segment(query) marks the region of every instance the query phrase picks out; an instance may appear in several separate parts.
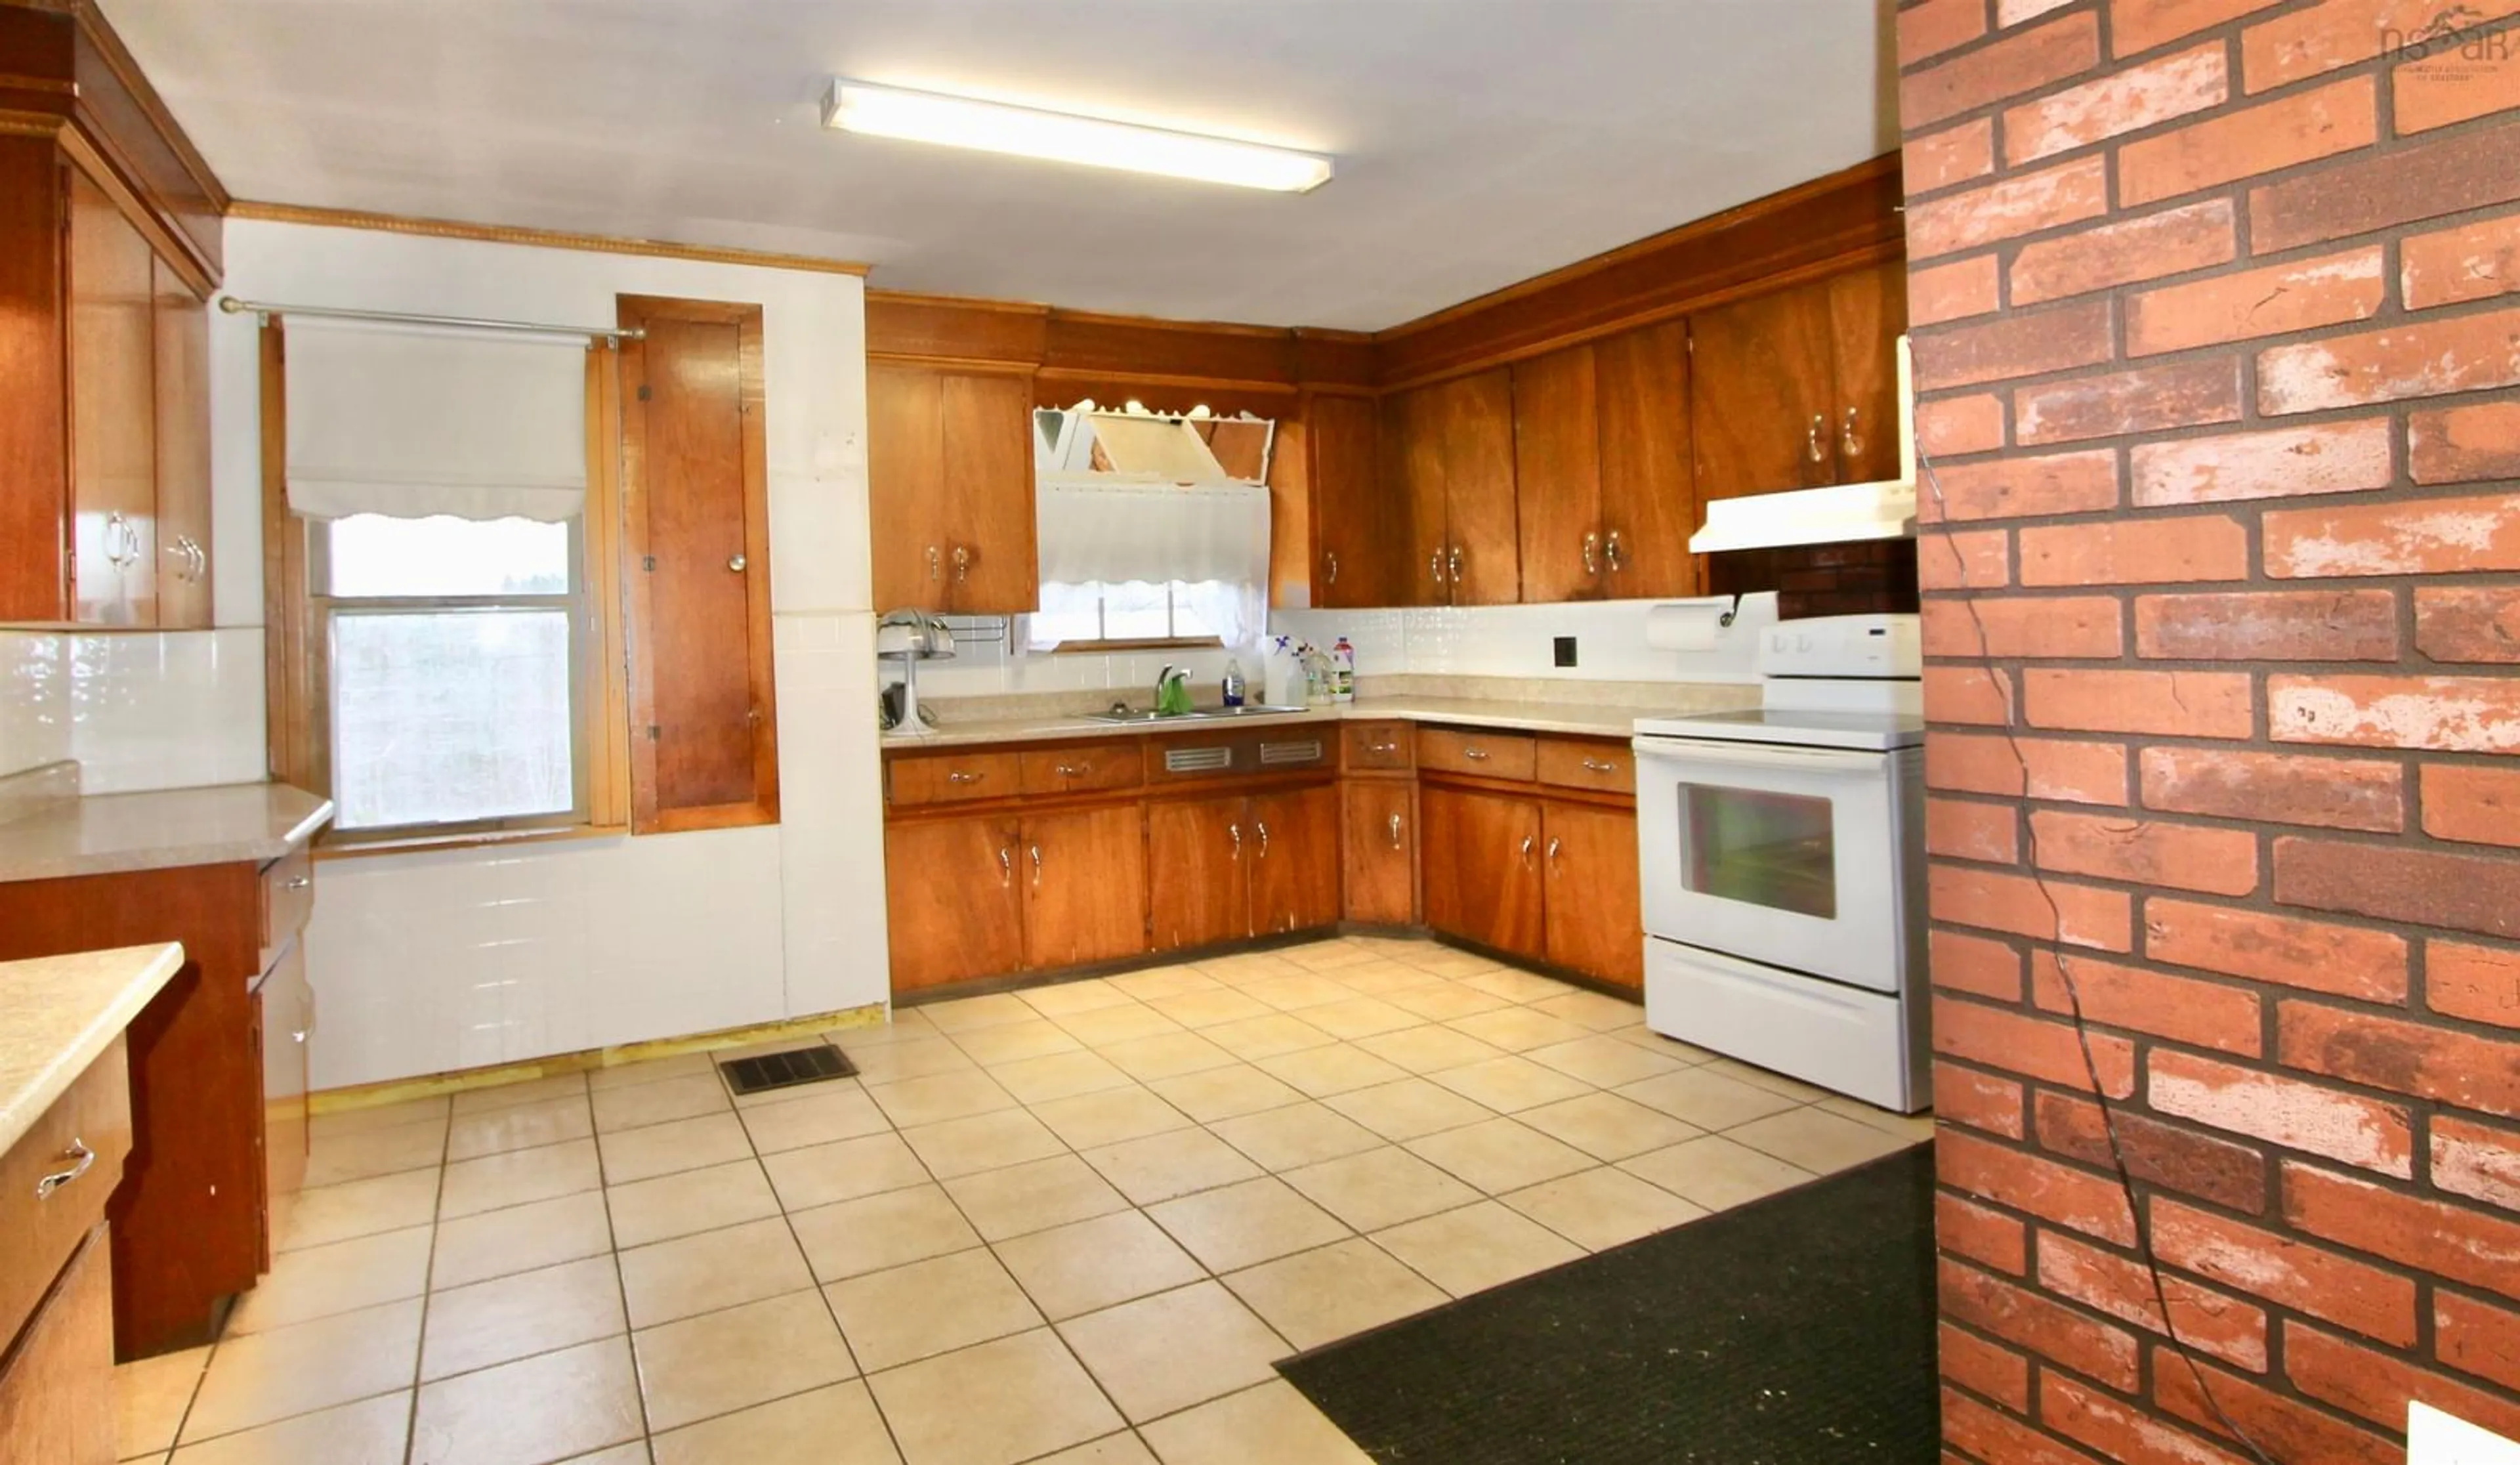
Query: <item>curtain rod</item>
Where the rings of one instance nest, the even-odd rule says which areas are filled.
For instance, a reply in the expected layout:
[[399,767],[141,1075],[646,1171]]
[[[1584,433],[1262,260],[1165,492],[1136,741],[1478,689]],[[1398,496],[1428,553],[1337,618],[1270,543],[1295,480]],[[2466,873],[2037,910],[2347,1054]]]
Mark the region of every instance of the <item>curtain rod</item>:
[[492,319],[377,311],[331,307],[287,305],[222,297],[218,302],[221,310],[230,314],[251,312],[267,322],[272,315],[295,315],[526,334],[581,336],[616,346],[623,340],[645,340],[646,331],[632,328],[593,328]]

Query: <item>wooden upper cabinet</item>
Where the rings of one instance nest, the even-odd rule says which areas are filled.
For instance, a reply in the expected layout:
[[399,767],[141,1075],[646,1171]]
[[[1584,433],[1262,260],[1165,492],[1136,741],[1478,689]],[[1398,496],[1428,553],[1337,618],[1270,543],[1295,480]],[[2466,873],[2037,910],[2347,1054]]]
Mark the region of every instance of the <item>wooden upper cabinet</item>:
[[868,449],[871,503],[873,603],[879,612],[911,607],[939,610],[946,606],[945,556],[946,546],[941,375],[935,372],[871,362],[868,373]]
[[1893,260],[1832,278],[1828,296],[1836,389],[1833,418],[1837,481],[1851,483],[1889,481],[1900,475],[1896,339],[1907,330],[1906,266],[1904,260]]
[[0,381],[8,385],[0,393],[0,621],[56,621],[68,618],[68,375],[62,317],[68,262],[60,210],[68,199],[59,154],[50,138],[0,135]]
[[1451,602],[1456,605],[1511,604],[1521,599],[1510,371],[1502,367],[1430,388],[1435,396],[1443,460],[1448,527],[1447,573]]
[[1148,949],[1147,827],[1141,804],[1130,805],[1026,817],[1020,826],[1024,845],[1016,874],[1024,889],[1023,929],[1026,966],[1040,970],[1112,960]]
[[1828,283],[1822,282],[1740,300],[1689,318],[1693,351],[1690,415],[1698,501],[1816,486],[1834,481],[1836,468],[1830,414],[1835,403]]
[[1601,594],[1613,600],[1700,594],[1698,562],[1687,546],[1699,522],[1691,444],[1690,359],[1687,322],[1675,320],[1602,339],[1592,345],[1598,418]]
[[632,594],[633,813],[642,833],[775,822],[778,816],[776,715],[772,662],[760,306],[621,296],[618,321],[647,333],[621,344],[623,505]]
[[163,258],[154,263],[155,442],[158,560],[158,624],[167,629],[206,628],[212,623],[211,468],[207,371],[208,306]]
[[878,610],[913,608],[979,615],[1026,614],[1039,609],[1030,387],[1020,374],[957,373],[878,361],[869,367],[869,447],[874,599]]
[[69,251],[68,308],[71,395],[70,449],[75,598],[75,620],[106,626],[154,626],[158,619],[157,486],[153,248],[103,189],[76,168],[67,170]]
[[1595,598],[1604,593],[1600,408],[1594,347],[1588,343],[1518,362],[1510,369],[1514,481],[1518,499],[1520,597],[1525,602],[1559,602]]
[[1303,405],[1311,501],[1318,553],[1311,571],[1312,604],[1324,608],[1384,607],[1411,603],[1412,533],[1407,494],[1399,483],[1382,476],[1380,412],[1371,396],[1315,393]]
[[1450,535],[1442,432],[1432,388],[1393,393],[1382,400],[1378,454],[1382,464],[1381,492],[1391,501],[1404,545],[1398,556],[1402,605],[1442,605],[1450,602],[1445,557]]
[[1160,951],[1201,946],[1248,937],[1252,932],[1249,867],[1258,852],[1244,798],[1237,797],[1211,800],[1152,802],[1148,805],[1148,895],[1153,949]]
[[886,893],[892,986],[899,991],[1015,972],[1023,966],[1023,886],[1020,876],[1021,836],[1014,816],[1006,816],[891,823],[885,828]]

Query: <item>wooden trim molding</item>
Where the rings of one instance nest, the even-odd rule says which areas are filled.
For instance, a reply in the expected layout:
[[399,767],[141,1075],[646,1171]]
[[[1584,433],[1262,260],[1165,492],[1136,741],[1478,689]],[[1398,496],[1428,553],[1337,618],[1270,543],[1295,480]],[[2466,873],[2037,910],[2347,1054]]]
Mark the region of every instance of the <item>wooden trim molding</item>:
[[599,235],[259,201],[234,201],[226,210],[230,218],[373,231],[438,238],[864,277],[871,266],[860,262],[809,255]]

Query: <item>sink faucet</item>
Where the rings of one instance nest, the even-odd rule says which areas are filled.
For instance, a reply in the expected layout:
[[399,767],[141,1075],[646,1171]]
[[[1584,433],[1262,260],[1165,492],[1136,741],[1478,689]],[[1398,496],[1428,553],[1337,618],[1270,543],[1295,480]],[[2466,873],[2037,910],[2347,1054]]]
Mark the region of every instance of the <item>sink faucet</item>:
[[1155,688],[1155,710],[1160,715],[1176,715],[1188,713],[1192,710],[1188,668],[1168,665],[1159,673]]

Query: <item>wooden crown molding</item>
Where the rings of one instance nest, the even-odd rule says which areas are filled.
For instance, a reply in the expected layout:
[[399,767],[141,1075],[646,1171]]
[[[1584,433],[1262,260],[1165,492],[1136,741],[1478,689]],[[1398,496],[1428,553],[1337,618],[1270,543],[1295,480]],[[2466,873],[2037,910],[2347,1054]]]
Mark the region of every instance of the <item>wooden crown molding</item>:
[[866,263],[809,255],[459,221],[311,206],[242,200],[230,204],[226,215],[232,218],[598,252],[863,277],[869,272]]
[[74,0],[74,10],[82,33],[95,48],[99,59],[128,93],[133,104],[143,114],[215,211],[223,212],[232,202],[231,196],[182,128],[104,15],[91,0]]

